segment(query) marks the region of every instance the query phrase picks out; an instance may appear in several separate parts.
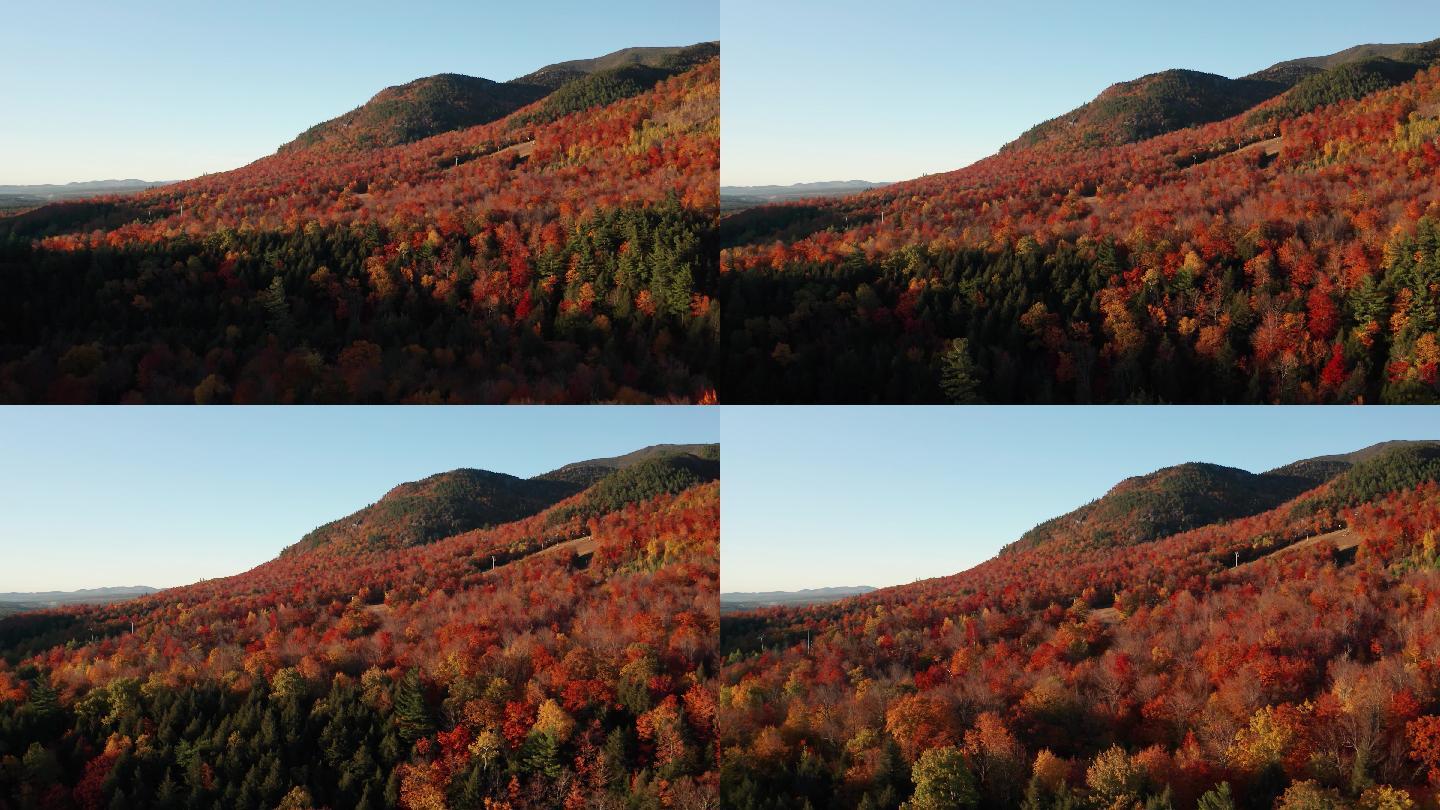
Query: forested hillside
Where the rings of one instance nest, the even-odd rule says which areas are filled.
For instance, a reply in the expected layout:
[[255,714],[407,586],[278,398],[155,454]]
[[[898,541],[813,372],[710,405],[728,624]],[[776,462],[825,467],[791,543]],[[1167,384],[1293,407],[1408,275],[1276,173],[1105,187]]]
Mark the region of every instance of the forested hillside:
[[[1177,71],[1123,85],[1000,153],[964,168],[836,200],[810,200],[756,208],[728,216],[721,224],[725,343],[722,393],[727,402],[1432,402],[1440,397],[1440,186],[1440,73],[1435,42],[1420,46],[1352,52],[1359,61],[1284,64],[1239,81]],[[1277,94],[1263,101],[1244,93],[1265,81]]]
[[1384,446],[1346,458],[1308,460],[1268,474],[1294,478],[1294,469],[1326,469],[1325,479],[1268,509],[1213,514],[1191,529],[1106,548],[1049,538],[1015,548],[965,572],[826,604],[728,613],[722,621],[721,743],[723,804],[728,808],[879,808],[1178,809],[1416,808],[1433,806],[1440,781],[1440,444],[1421,443]]
[[[664,67],[623,66],[517,96],[513,85],[440,77],[395,90],[341,123],[248,166],[123,198],[54,204],[0,221],[0,275],[8,290],[0,304],[0,401],[200,403],[693,401],[713,398],[719,323],[714,225],[718,202],[718,56],[713,45],[670,53]],[[519,108],[490,123],[450,130],[498,111],[476,93]]]
[[520,520],[437,539],[422,546],[326,544],[286,554],[251,571],[108,606],[57,609],[0,619],[0,808],[495,808],[715,808],[718,796],[714,680],[717,669],[719,483],[630,476],[603,498],[582,491]]

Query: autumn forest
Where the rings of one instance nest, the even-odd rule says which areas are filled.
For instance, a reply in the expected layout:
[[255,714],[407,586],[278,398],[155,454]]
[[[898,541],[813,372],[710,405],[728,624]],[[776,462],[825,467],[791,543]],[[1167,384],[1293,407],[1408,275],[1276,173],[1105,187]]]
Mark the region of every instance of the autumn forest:
[[824,604],[764,608],[723,615],[719,697],[722,805],[736,810],[1005,808],[1050,809],[1433,808],[1440,781],[1440,443],[1392,442],[1343,455],[1301,460],[1261,474],[1196,462],[1125,480],[1083,508],[1040,524],[974,569]]
[[[12,9],[0,164],[0,810],[1440,810],[1440,100],[1440,11],[1403,0],[1080,4],[866,3],[626,0],[619,3],[108,3],[62,0]],[[721,437],[732,474],[721,542]],[[727,31],[723,186],[721,20]]]
[[715,801],[719,453],[717,445],[655,446],[618,458],[573,464],[529,480],[481,470],[457,470],[398,486],[374,504],[312,532],[272,561],[247,572],[110,605],[63,607],[0,619],[0,808],[496,808],[708,808]]
[[721,288],[725,315],[722,399],[729,402],[904,403],[910,402],[1001,403],[1423,403],[1440,398],[1437,281],[1440,277],[1440,203],[1434,178],[1440,167],[1440,46],[1433,42],[1322,68],[1289,62],[1241,79],[1175,69],[1114,85],[1092,102],[1026,133],[996,154],[967,167],[841,198],[772,204],[729,215],[721,223]]
[[554,67],[504,83],[446,73],[386,90],[351,114],[313,128],[273,155],[236,170],[125,196],[55,203],[0,219],[0,272],[8,290],[0,305],[0,401],[68,403],[337,403],[684,402],[714,399],[719,320],[717,301],[718,44],[605,56],[591,73]]

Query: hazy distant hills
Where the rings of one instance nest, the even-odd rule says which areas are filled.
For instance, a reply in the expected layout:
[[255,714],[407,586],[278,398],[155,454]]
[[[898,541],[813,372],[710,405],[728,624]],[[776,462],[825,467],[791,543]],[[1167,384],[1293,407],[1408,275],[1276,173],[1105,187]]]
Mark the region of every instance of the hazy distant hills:
[[0,211],[33,208],[53,201],[113,194],[130,193],[172,183],[177,181],[149,181],[137,179],[85,181],[62,184],[16,185],[0,185]]
[[151,181],[136,179],[84,181],[61,184],[20,185],[0,185],[0,194],[31,194],[41,196],[60,197],[140,190],[169,184],[177,181],[164,180],[160,181]]
[[720,186],[721,208],[728,210],[737,210],[763,204],[818,197],[841,197],[889,185],[889,182],[872,182],[860,180],[823,181],[781,185],[740,186]]
[[875,587],[865,586],[838,586],[794,591],[750,592],[720,593],[721,610],[727,612],[777,606],[795,606],[826,603],[875,591]]
[[1301,112],[1326,103],[1353,98],[1408,80],[1419,68],[1434,61],[1440,45],[1434,43],[1372,44],[1355,46],[1333,54],[1288,60],[1237,79],[1191,70],[1171,69],[1112,85],[1093,100],[1065,114],[1036,125],[1001,149],[1005,151],[1044,144],[1076,149],[1090,149],[1136,142],[1173,131],[1229,118],[1289,91],[1288,112]]
[[0,616],[32,610],[78,604],[103,605],[121,601],[157,592],[156,588],[145,586],[115,586],[72,591],[20,592],[0,593]]

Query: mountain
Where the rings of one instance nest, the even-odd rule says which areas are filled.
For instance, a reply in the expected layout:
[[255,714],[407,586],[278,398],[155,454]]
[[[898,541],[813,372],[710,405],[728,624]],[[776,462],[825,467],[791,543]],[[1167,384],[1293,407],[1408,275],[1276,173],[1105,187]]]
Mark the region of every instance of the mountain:
[[441,74],[386,88],[362,106],[336,118],[315,125],[279,149],[283,152],[312,148],[339,149],[360,149],[408,144],[438,134],[497,121],[565,87],[595,74],[630,79],[623,94],[616,92],[600,99],[581,91],[593,104],[562,103],[568,112],[601,105],[648,90],[661,80],[718,56],[718,44],[704,43],[686,47],[629,48],[600,57],[559,63],[504,83],[460,74]]
[[[777,606],[722,613],[721,743],[728,752],[721,803],[736,810],[766,808],[912,806],[1007,807],[1371,807],[1431,795],[1440,766],[1430,734],[1440,727],[1440,691],[1427,669],[1413,662],[1433,633],[1434,601],[1440,598],[1440,442],[1391,442],[1336,456],[1315,456],[1258,476],[1208,464],[1186,464],[1123,482],[1101,499],[1114,526],[1127,526],[1116,492],[1163,490],[1169,480],[1201,481],[1209,491],[1182,530],[1157,527],[1148,498],[1134,499],[1135,542],[1122,547],[1059,542],[1019,544],[969,570],[827,603]],[[1261,510],[1246,485],[1269,488],[1272,476],[1292,485],[1325,463],[1345,469]],[[887,554],[903,551],[903,538],[886,539]],[[953,803],[926,804],[934,795],[961,796]]]
[[721,592],[720,597],[721,611],[737,611],[776,606],[792,606],[824,603],[872,592],[877,589],[869,586],[838,586],[794,591],[750,592]]
[[1001,549],[1002,555],[1054,543],[1074,551],[1101,551],[1111,547],[1136,545],[1193,528],[1254,515],[1274,508],[1330,481],[1337,490],[1369,486],[1362,482],[1373,464],[1390,473],[1423,464],[1432,453],[1440,453],[1440,445],[1432,441],[1394,441],[1381,443],[1349,453],[1302,459],[1261,474],[1211,464],[1189,463],[1124,480],[1099,499],[1069,513],[1044,522]]
[[114,586],[72,591],[20,592],[0,593],[0,602],[47,603],[51,604],[74,603],[91,603],[98,604],[153,593],[158,589],[146,586]]
[[707,42],[683,47],[634,47],[622,49],[596,58],[572,60],[548,65],[534,72],[511,80],[515,84],[547,87],[554,89],[583,76],[626,67],[637,66],[656,68],[671,68],[683,65],[692,66],[719,56],[719,42]]
[[110,194],[130,193],[167,184],[174,181],[146,181],[133,179],[74,182],[66,184],[19,185],[0,185],[0,212],[11,212],[36,208],[56,200],[92,197]]
[[1413,44],[1359,45],[1333,54],[1289,60],[1237,79],[1190,70],[1171,69],[1110,86],[1095,99],[1064,115],[1035,126],[1004,147],[1002,151],[1046,144],[1054,148],[1091,149],[1133,143],[1169,132],[1229,118],[1294,88],[1288,111],[1301,112],[1346,98],[1356,98],[1409,79],[1419,67],[1434,60],[1427,48],[1434,48],[1437,43]]
[[120,586],[68,591],[0,593],[0,617],[26,611],[38,610],[65,605],[88,604],[107,604],[126,600],[156,592],[157,589],[146,586]]
[[1291,79],[1233,79],[1191,72],[1169,72],[1118,85],[1072,115],[1042,125],[1001,152],[954,171],[917,178],[843,198],[784,201],[726,215],[720,225],[725,301],[731,302],[721,371],[727,403],[1207,403],[1440,403],[1433,278],[1440,263],[1440,211],[1431,206],[1431,175],[1440,165],[1440,84],[1435,65],[1440,43],[1432,42],[1387,56],[1356,51]]
[[720,186],[721,197],[762,197],[775,199],[784,198],[802,198],[849,194],[890,185],[885,182],[872,182],[860,180],[826,181],[799,183],[786,186],[778,185],[746,186]]
[[[323,543],[293,549],[249,571],[111,605],[74,605],[0,618],[0,757],[32,766],[0,769],[0,807],[164,806],[179,792],[197,806],[242,807],[555,807],[559,796],[575,807],[650,806],[714,807],[718,790],[714,674],[717,670],[719,484],[710,482],[636,496],[603,513],[576,513],[585,490],[518,520],[452,534],[420,545]],[[484,514],[521,481],[467,469],[395,488],[407,498],[463,506],[452,486],[471,487]],[[524,484],[556,488],[560,482],[531,480]]]
[[1328,55],[1299,58],[1280,62],[1244,77],[1248,79],[1281,81],[1287,85],[1292,85],[1302,78],[1346,64],[1378,58],[1406,61],[1411,60],[1417,49],[1424,46],[1420,43],[1403,43],[1399,44],[1364,44],[1351,47]]
[[776,185],[750,186],[720,186],[721,207],[726,210],[737,210],[767,203],[816,197],[834,197],[845,196],[885,186],[890,183],[852,180],[848,181],[827,181],[800,183],[786,186]]
[[[533,515],[600,482],[598,497],[602,497],[612,487],[628,487],[632,477],[615,474],[648,463],[662,470],[688,466],[689,460],[703,454],[711,459],[718,458],[718,445],[653,445],[619,457],[576,462],[531,479],[477,469],[460,469],[401,484],[390,490],[376,503],[317,528],[281,553],[290,554],[322,547],[351,551],[421,545],[462,533],[508,523]],[[663,490],[675,492],[701,480],[697,478],[678,488],[652,487],[636,494],[624,503],[651,497]],[[718,477],[718,464],[713,464],[704,481]],[[597,513],[609,512],[621,505],[618,501]]]
[[309,146],[298,144],[238,169],[128,195],[56,203],[0,219],[0,269],[17,295],[0,296],[0,402],[309,403],[678,403],[715,400],[716,381],[709,376],[719,338],[718,258],[715,242],[719,156],[719,61],[712,48],[682,49],[655,67],[632,65],[608,69],[552,92],[450,75],[381,93],[380,102],[321,130]]
[[280,148],[282,152],[318,147],[334,149],[385,147],[409,143],[437,134],[496,121],[546,95],[547,88],[498,82],[457,74],[440,74],[384,89],[365,104],[346,114],[313,126]]
[[80,181],[63,184],[17,185],[0,185],[0,195],[31,195],[52,198],[88,196],[111,193],[131,192],[171,184],[177,181],[150,181],[135,179],[119,180]]
[[1318,484],[1329,480],[1356,465],[1380,457],[1389,455],[1393,451],[1412,448],[1421,449],[1433,446],[1436,442],[1425,440],[1393,440],[1380,443],[1347,453],[1319,456],[1290,463],[1265,473],[1271,476],[1296,476],[1308,478]]
[[547,122],[590,109],[607,105],[645,92],[662,80],[678,75],[719,57],[719,43],[703,43],[679,49],[640,49],[657,52],[648,56],[631,54],[634,58],[614,60],[604,58],[596,65],[610,65],[592,70],[572,67],[558,69],[542,76],[541,81],[555,83],[555,89],[533,110],[519,120],[527,122]]
[[399,485],[388,492],[375,504],[315,529],[284,552],[293,553],[328,545],[349,549],[406,547],[423,544],[464,532],[511,522],[536,513],[581,490],[581,486],[558,481],[519,478],[505,474],[473,469],[460,469]]
[[1109,547],[1134,545],[1199,526],[1256,514],[1274,507],[1314,487],[1317,482],[1306,478],[1268,473],[1255,474],[1239,469],[1200,463],[1187,463],[1122,481],[1101,498],[1067,514],[1044,522],[1001,550],[1002,554],[1053,544],[1061,544],[1068,550],[1103,550]]
[[1044,143],[1062,148],[1089,149],[1121,145],[1147,139],[1164,133],[1230,117],[1245,111],[1285,90],[1285,86],[1277,82],[1249,79],[1230,79],[1214,74],[1174,69],[1111,85],[1094,100],[1060,117],[1038,124],[1004,147],[1002,151],[1035,146]]
[[719,445],[698,444],[686,445],[662,444],[645,448],[620,456],[588,460],[569,464],[537,477],[544,480],[566,481],[587,486],[616,470],[627,469],[643,462],[675,456],[693,456],[700,459],[718,460]]

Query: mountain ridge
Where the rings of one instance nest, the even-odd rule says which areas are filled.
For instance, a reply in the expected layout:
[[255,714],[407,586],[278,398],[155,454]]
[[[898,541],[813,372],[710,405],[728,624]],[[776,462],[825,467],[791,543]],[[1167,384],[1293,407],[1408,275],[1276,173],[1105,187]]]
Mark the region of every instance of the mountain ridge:
[[[1422,66],[1434,61],[1440,40],[1423,43],[1376,44],[1357,45],[1331,54],[1286,60],[1237,78],[1181,68],[1171,68],[1110,85],[1096,97],[1066,113],[1033,126],[1000,148],[1001,153],[1049,142],[1075,149],[1091,149],[1137,142],[1177,130],[1222,120],[1237,115],[1306,83],[1321,82],[1320,77],[1341,68],[1351,69],[1357,65],[1390,63]],[[1386,78],[1392,82],[1404,79]]]
[[614,474],[648,463],[663,465],[676,464],[712,451],[718,456],[718,444],[666,445],[651,445],[620,456],[579,461],[530,478],[473,468],[458,468],[394,486],[374,503],[317,527],[280,552],[282,556],[327,547],[350,552],[422,545],[464,532],[496,526],[534,515],[568,498],[583,493]]
[[355,149],[388,147],[411,143],[446,132],[492,123],[596,74],[617,74],[629,68],[653,68],[631,92],[638,92],[682,68],[691,66],[712,49],[718,55],[718,42],[684,46],[626,48],[602,56],[551,64],[531,73],[504,82],[452,72],[436,74],[384,88],[361,105],[341,115],[313,125],[279,148],[277,154],[286,154],[310,148]]
[[1062,542],[1097,548],[1135,545],[1198,526],[1250,516],[1273,508],[1344,475],[1356,465],[1413,449],[1440,447],[1440,442],[1428,440],[1391,440],[1349,452],[1297,460],[1261,473],[1202,462],[1186,462],[1121,480],[1100,497],[1069,512],[1042,522],[999,550],[1002,556],[1054,542]]

